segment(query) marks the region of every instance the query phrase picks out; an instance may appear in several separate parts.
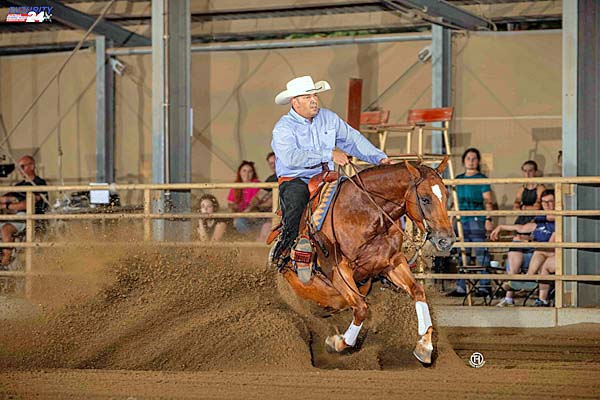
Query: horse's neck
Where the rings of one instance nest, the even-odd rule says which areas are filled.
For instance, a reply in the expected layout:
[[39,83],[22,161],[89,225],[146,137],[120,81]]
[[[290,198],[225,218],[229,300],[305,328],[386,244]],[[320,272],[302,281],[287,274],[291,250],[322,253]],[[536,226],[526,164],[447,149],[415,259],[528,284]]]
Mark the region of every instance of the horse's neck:
[[377,171],[373,171],[361,177],[366,189],[370,192],[394,203],[404,206],[405,200],[405,195],[411,179],[409,172],[404,168],[399,167],[395,168],[390,168],[383,170],[378,174]]

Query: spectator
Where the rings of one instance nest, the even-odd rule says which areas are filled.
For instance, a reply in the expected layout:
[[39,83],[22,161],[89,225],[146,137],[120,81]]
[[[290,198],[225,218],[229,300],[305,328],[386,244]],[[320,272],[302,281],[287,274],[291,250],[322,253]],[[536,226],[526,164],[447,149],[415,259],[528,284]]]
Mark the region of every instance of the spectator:
[[[554,274],[556,266],[556,258],[554,252],[540,251],[534,252],[534,257],[539,254],[540,259],[532,258],[531,264],[537,264],[539,261],[541,264],[541,269],[540,274],[545,275]],[[534,304],[534,306],[541,306],[546,307],[550,305],[549,298],[550,284],[541,280],[539,283],[539,295]],[[554,236],[553,238],[549,241],[554,241]]]
[[[227,198],[230,211],[235,212],[248,212],[252,211],[251,203],[253,198],[256,196],[260,189],[256,188],[245,188],[241,189],[231,189]],[[235,182],[242,182],[246,183],[253,182],[260,182],[256,173],[254,162],[244,160],[238,167]],[[234,225],[237,231],[242,234],[247,234],[256,229],[265,222],[259,219],[243,218],[235,218]]]
[[[272,189],[266,188],[259,191],[256,196],[251,200],[250,211],[267,212],[272,211],[273,209]],[[272,224],[271,220],[260,220],[263,222],[260,229],[257,241],[262,242],[266,241],[272,229]],[[272,173],[264,182],[277,182],[278,178],[275,172],[275,154],[271,152],[266,155],[266,160]]]
[[[534,183],[528,183],[518,188],[516,196],[513,206],[513,210],[540,210],[541,208],[540,203],[541,195],[545,188],[543,185]],[[531,159],[522,163],[521,170],[524,178],[532,178],[536,176],[538,169],[537,163]],[[534,220],[533,216],[518,216],[514,223],[516,225],[523,225]]]
[[[35,161],[32,156],[27,155],[20,158],[17,162],[18,172],[25,178],[14,186],[46,186],[47,184],[45,180],[36,175],[36,170]],[[0,210],[4,210],[5,213],[18,214],[25,214],[26,210],[26,192],[11,192],[0,197]],[[24,232],[26,225],[25,221],[9,221],[0,224],[0,229],[2,233],[2,241],[5,243],[14,242],[16,234]],[[48,196],[46,192],[35,192],[35,214],[42,214],[46,212]],[[7,248],[3,248],[0,264],[3,268],[10,264],[13,249]]]
[[[507,262],[508,266],[507,271],[511,274],[516,274],[520,272],[521,266],[529,264],[527,272],[528,275],[536,274],[540,268],[547,274],[554,273],[554,266],[555,262],[553,249],[540,249],[534,251],[530,258],[530,262],[521,252],[509,251]],[[555,216],[551,215],[546,216],[535,216],[534,221],[521,225],[516,224],[510,225],[500,225],[494,229],[490,236],[491,240],[498,240],[500,231],[510,230],[519,232],[523,234],[532,234],[534,242],[545,242],[554,241],[555,223]],[[554,210],[554,189],[547,189],[541,195],[541,205],[544,210]],[[513,292],[508,286],[505,297],[497,306],[501,307],[514,305]],[[547,305],[547,299],[548,285],[544,286],[545,294],[545,305]],[[542,298],[542,284],[540,284],[540,298]]]
[[[527,183],[518,189],[513,206],[513,210],[540,210],[541,195],[545,189],[544,185],[532,183]],[[528,265],[534,250],[533,248],[509,248],[507,259],[507,265],[511,267],[506,269],[511,273],[519,273],[523,267]],[[531,159],[522,163],[521,170],[524,177],[529,178],[535,177],[538,170],[537,163]],[[514,236],[513,241],[517,242],[528,241],[531,239],[531,231],[523,232],[517,229]],[[534,216],[518,216],[512,225],[519,227],[524,225],[534,220]],[[512,291],[507,295],[506,299],[512,300]],[[502,301],[499,306],[507,305],[509,303]]]
[[[218,241],[222,239],[226,231],[227,224],[223,219],[213,218],[201,218],[198,227],[198,233],[201,241]],[[200,197],[200,212],[203,214],[208,214],[217,213],[219,210],[219,204],[217,199],[212,194],[206,194]]]
[[[253,199],[252,199],[250,207],[251,207],[252,211],[271,211],[273,206],[272,195],[272,189],[268,188],[266,189],[261,189]],[[275,172],[275,156],[273,152],[267,154],[266,159],[272,172],[272,173],[264,182],[277,182],[278,178]],[[269,230],[270,232],[270,222],[269,224]],[[269,232],[267,231],[267,237]]]
[[276,157],[274,153],[275,152],[269,152],[267,155],[266,159],[270,169],[272,173],[265,181],[266,182],[277,182],[278,180],[277,173],[276,175],[275,169]]
[[[457,185],[456,189],[458,198],[459,210],[492,210],[493,206],[491,186],[487,184],[481,184],[479,185]],[[474,216],[464,216],[460,218],[462,224],[464,240],[466,242],[482,242],[486,241],[486,232],[492,231],[492,221],[490,217]],[[488,178],[480,170],[481,155],[479,150],[475,148],[469,148],[462,154],[462,162],[465,168],[465,173],[458,175],[455,179],[475,179]],[[477,265],[486,266],[489,262],[489,255],[486,248],[475,248]],[[455,289],[447,295],[451,296],[456,296],[460,297],[466,295],[466,285],[465,280],[457,280]],[[480,280],[480,288],[477,295],[485,295],[489,293],[489,280]],[[467,257],[471,258],[472,249],[467,247]]]

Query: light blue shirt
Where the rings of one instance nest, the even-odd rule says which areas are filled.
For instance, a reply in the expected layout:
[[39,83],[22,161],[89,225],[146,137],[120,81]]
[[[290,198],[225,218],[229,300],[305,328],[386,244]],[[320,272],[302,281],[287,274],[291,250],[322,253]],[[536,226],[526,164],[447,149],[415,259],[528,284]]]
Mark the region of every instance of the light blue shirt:
[[278,177],[294,177],[309,178],[321,172],[320,164],[324,162],[328,163],[330,169],[333,170],[332,151],[336,147],[353,156],[372,164],[378,164],[382,159],[387,157],[385,153],[378,149],[359,132],[351,127],[336,114],[330,110],[321,108],[316,116],[311,121],[301,116],[292,108],[289,113],[281,117],[274,127],[271,146],[276,156],[276,173]]

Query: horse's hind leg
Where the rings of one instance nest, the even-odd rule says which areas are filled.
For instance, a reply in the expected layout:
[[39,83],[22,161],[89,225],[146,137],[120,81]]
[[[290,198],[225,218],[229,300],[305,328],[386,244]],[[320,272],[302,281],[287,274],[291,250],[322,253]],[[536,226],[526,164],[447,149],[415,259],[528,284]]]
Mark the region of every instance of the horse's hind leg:
[[396,285],[401,287],[409,293],[415,302],[415,306],[418,319],[418,330],[419,338],[413,353],[418,360],[425,364],[431,364],[431,355],[433,351],[432,335],[433,331],[432,323],[423,286],[417,282],[412,273],[404,256],[402,254],[393,261],[397,261],[396,267],[386,273],[387,277]]
[[331,349],[341,353],[345,348],[354,346],[363,322],[366,318],[368,308],[366,303],[354,280],[352,269],[344,258],[334,270],[332,282],[335,287],[345,299],[353,311],[353,321],[343,335],[338,334],[331,336],[326,339],[326,345]]

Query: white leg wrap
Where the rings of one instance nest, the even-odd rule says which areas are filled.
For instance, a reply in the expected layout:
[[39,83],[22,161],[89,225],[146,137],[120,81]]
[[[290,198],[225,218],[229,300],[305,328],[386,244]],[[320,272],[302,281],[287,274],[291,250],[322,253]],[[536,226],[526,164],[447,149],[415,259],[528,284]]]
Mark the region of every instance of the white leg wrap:
[[432,323],[428,306],[426,302],[417,301],[415,304],[418,321],[418,334],[421,336],[427,332],[428,328],[432,326]]
[[354,346],[356,342],[357,337],[360,331],[363,324],[362,323],[358,326],[356,325],[352,322],[343,336],[344,338],[345,343],[350,346]]

